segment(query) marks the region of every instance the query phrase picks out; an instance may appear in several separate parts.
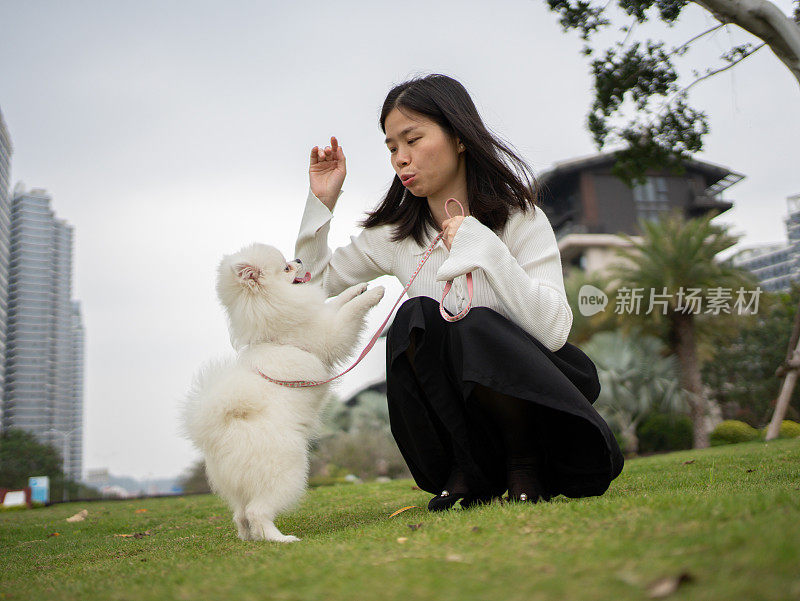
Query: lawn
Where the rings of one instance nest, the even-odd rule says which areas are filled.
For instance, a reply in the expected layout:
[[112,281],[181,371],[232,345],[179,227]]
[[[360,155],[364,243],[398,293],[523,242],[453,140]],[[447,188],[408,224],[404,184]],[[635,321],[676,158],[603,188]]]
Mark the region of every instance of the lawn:
[[[432,515],[420,507],[389,517],[405,505],[425,505],[430,495],[414,488],[410,480],[313,488],[295,511],[276,520],[279,528],[304,540],[289,545],[239,541],[226,506],[210,495],[143,500],[61,504],[37,510],[0,512],[0,599],[220,599],[241,600],[320,599],[324,601],[376,599],[585,600],[647,599],[661,592],[674,599],[775,600],[800,599],[800,437],[685,451],[628,460],[622,473],[602,497],[571,499],[561,496],[543,504],[504,504]],[[86,520],[69,524],[65,519],[85,508]]]

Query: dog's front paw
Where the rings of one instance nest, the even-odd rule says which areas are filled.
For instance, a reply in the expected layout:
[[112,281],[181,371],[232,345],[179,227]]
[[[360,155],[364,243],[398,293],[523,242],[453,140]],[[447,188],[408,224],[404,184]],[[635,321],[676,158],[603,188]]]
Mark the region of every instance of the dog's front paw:
[[339,299],[340,304],[344,304],[353,300],[357,298],[361,295],[367,290],[368,284],[366,283],[359,283],[348,288],[340,294]]
[[384,295],[385,291],[384,286],[377,286],[365,293],[365,299],[367,302],[368,306],[373,307],[377,305],[382,299]]
[[298,542],[302,539],[292,535],[281,535],[279,536],[275,536],[269,539],[275,542],[285,543]]

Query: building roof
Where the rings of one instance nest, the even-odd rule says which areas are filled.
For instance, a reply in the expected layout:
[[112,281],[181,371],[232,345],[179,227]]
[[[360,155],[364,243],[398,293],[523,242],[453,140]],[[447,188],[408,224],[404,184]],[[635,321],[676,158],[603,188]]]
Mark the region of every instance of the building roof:
[[[567,160],[555,162],[553,167],[539,175],[538,179],[541,184],[551,184],[565,177],[589,168],[610,165],[615,161],[616,151],[609,151]],[[732,185],[744,179],[744,175],[734,172],[723,166],[690,158],[683,161],[684,165],[704,174],[710,183],[706,191],[711,195],[715,195]]]

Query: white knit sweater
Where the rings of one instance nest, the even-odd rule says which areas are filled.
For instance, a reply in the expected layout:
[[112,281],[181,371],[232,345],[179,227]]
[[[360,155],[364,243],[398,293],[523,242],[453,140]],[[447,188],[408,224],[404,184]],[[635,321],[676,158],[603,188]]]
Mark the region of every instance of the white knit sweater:
[[[471,215],[465,218],[456,233],[449,252],[440,239],[407,292],[409,297],[427,296],[440,301],[446,280],[454,280],[452,289],[444,301],[445,308],[455,315],[466,306],[468,299],[465,273],[473,272],[473,306],[489,307],[520,326],[552,351],[560,349],[566,341],[573,321],[573,315],[565,294],[560,254],[554,232],[544,212],[537,206],[535,212],[514,211],[499,236]],[[404,288],[436,234],[428,237],[425,246],[419,246],[410,236],[395,244],[388,240],[395,225],[384,225],[363,230],[346,245],[332,252],[327,243],[332,212],[309,190],[295,248],[295,257],[301,259],[306,270],[311,273],[310,283],[321,284],[329,297],[337,295],[349,286],[388,274],[397,277]]]

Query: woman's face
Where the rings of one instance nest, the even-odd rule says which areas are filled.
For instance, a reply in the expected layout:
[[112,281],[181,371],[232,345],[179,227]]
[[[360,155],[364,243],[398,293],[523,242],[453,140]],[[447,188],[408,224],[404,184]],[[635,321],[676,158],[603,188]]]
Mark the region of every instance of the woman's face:
[[452,188],[458,174],[460,157],[458,140],[453,140],[436,122],[425,116],[407,109],[400,110],[395,107],[385,118],[386,143],[392,166],[401,181],[408,175],[414,175],[413,179],[407,181],[405,185],[410,192],[418,197],[435,197],[439,191]]

